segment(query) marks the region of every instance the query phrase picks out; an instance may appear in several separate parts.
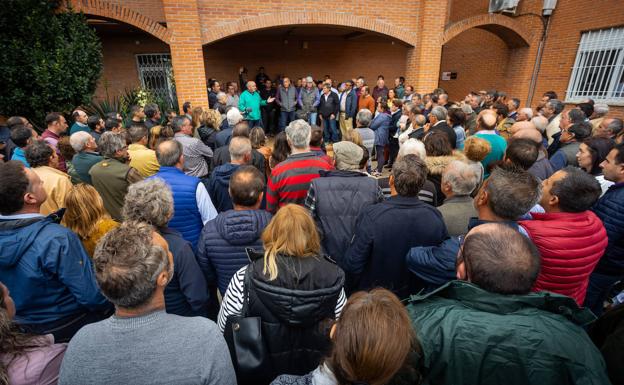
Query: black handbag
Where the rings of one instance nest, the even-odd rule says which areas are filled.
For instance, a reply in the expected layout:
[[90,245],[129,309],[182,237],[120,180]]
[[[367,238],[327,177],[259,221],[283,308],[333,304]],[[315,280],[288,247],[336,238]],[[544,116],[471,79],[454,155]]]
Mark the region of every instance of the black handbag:
[[246,268],[243,292],[243,307],[240,315],[230,316],[226,322],[225,333],[225,338],[228,345],[237,376],[238,384],[259,384],[266,381],[270,382],[273,378],[264,378],[272,374],[271,363],[268,350],[262,334],[262,325],[260,317],[247,317],[249,301],[249,290],[251,283],[251,264]]

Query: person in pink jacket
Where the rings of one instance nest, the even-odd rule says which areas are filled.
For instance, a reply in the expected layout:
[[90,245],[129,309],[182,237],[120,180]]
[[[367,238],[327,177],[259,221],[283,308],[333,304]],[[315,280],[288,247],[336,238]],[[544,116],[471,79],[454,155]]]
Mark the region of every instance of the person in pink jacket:
[[555,173],[542,183],[543,190],[540,203],[546,213],[531,213],[533,220],[520,221],[520,226],[524,228],[540,252],[541,258],[541,270],[533,289],[535,291],[548,291],[572,297],[581,307],[585,298],[589,277],[605,250],[608,242],[606,231],[602,222],[594,213],[589,210],[598,199],[601,193],[600,185],[593,176],[576,167],[567,167]]
[[22,333],[18,327],[12,320],[15,314],[15,306],[6,286],[0,283],[0,383],[7,383],[13,385],[57,385],[61,363],[66,349],[66,344],[54,344],[54,337],[50,334],[41,336]]

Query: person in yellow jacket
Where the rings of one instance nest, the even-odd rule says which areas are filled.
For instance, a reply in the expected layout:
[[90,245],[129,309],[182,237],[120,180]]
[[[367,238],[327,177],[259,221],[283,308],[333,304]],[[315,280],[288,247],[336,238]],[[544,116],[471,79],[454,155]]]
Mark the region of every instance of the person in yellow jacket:
[[39,177],[43,183],[43,187],[47,194],[47,199],[41,206],[40,213],[46,216],[57,211],[64,206],[65,196],[72,187],[70,176],[66,173],[57,169],[59,158],[55,150],[48,144],[41,140],[37,140],[26,147],[25,156],[32,169]]

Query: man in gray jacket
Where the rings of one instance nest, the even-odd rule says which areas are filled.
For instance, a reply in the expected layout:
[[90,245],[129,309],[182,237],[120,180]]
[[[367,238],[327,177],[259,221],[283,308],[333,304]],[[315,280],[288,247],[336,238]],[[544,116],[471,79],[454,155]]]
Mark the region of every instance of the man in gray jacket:
[[295,112],[297,104],[297,90],[291,83],[290,79],[287,77],[283,77],[283,85],[278,86],[275,101],[280,108],[279,127],[279,131],[282,132],[288,124],[296,119]]
[[479,182],[479,169],[462,161],[456,160],[450,163],[443,172],[441,183],[441,188],[446,198],[443,205],[437,208],[442,214],[445,223],[450,236],[458,236],[466,233],[470,218],[477,216],[477,212],[474,206],[472,197],[470,195],[475,189]]

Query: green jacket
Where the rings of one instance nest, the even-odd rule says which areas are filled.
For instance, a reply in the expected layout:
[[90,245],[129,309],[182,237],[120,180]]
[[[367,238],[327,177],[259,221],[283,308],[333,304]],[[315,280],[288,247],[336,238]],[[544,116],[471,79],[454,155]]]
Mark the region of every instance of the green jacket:
[[603,357],[580,326],[593,321],[595,317],[589,310],[579,308],[572,298],[544,292],[522,295],[503,295],[491,293],[467,282],[453,281],[426,295],[411,297],[408,310],[423,350],[423,366],[424,384],[475,385],[482,384],[503,385],[561,385],[566,384],[601,385],[610,384]]
[[[239,104],[238,108],[245,117],[245,120],[257,120],[261,119],[260,106],[267,104],[266,100],[262,100],[260,95],[258,91],[251,93],[246,89],[240,96],[239,100]],[[251,111],[245,115],[247,108],[251,108]]]

